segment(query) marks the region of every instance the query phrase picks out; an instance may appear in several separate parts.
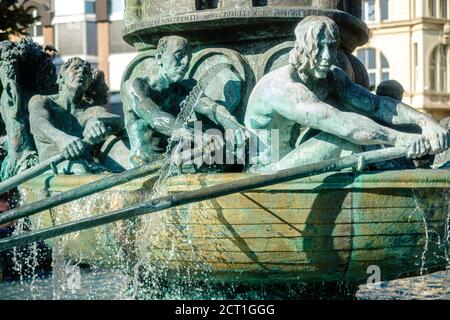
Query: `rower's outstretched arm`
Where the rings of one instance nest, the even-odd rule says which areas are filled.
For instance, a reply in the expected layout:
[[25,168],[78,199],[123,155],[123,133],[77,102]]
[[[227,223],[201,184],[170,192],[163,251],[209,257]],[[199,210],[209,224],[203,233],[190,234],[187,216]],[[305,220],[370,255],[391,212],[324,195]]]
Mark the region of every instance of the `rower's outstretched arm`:
[[147,94],[148,90],[147,84],[141,79],[138,78],[124,84],[130,99],[130,105],[132,109],[138,116],[149,124],[154,130],[167,136],[171,136],[172,130],[175,123],[175,117],[169,113],[162,111],[160,108]]
[[373,116],[377,119],[385,123],[399,126],[414,125],[422,128],[422,134],[426,136],[430,143],[432,153],[438,153],[449,148],[450,136],[449,132],[430,116],[420,112],[413,108],[401,102],[389,97],[379,96],[372,93],[367,89],[352,82],[350,78],[346,75],[344,71],[337,67],[333,67],[332,71],[335,78],[338,94],[344,104]]
[[298,88],[291,88],[291,93],[286,95],[286,101],[274,105],[275,111],[288,119],[295,121],[303,126],[320,130],[337,136],[358,145],[363,145],[384,144],[409,148],[409,156],[414,157],[418,157],[424,155],[428,150],[426,143],[421,135],[403,133],[381,125],[367,117],[353,112],[343,112],[321,101],[309,90]]
[[232,129],[239,128],[243,127],[230,112],[226,107],[218,103],[212,99],[204,95],[195,106],[195,111],[205,115],[210,119],[217,124],[220,124],[223,128],[228,129],[226,128]]
[[98,120],[104,123],[105,126],[111,130],[106,134],[117,134],[124,129],[124,122],[122,117],[116,114],[107,111],[104,107],[100,106],[94,106],[85,110],[83,116],[83,120],[84,126],[88,122]]

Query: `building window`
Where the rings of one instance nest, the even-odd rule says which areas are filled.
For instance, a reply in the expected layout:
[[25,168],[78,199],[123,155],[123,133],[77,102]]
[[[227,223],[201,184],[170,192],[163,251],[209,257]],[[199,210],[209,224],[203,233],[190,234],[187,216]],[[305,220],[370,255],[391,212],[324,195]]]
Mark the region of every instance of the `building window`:
[[[43,35],[43,33],[42,22],[38,20],[28,28],[27,31],[31,37],[35,38],[44,36]],[[30,12],[34,19],[38,17],[38,12],[36,8],[32,8],[30,11]]]
[[380,56],[379,57],[381,64],[381,77],[380,82],[384,81],[389,80],[389,64],[385,56],[380,52]]
[[448,6],[447,1],[449,0],[440,0],[440,14],[441,18],[445,18],[445,20],[448,16]]
[[196,0],[196,10],[217,9],[215,8],[218,8],[219,2],[221,0]]
[[389,0],[362,0],[362,19],[366,22],[378,22],[382,21],[389,20]]
[[113,54],[129,53],[134,52],[136,51],[134,47],[129,45],[128,43],[124,41],[122,35],[122,31],[123,21],[112,21],[110,24],[110,53]]
[[449,45],[438,45],[433,51],[431,55],[430,62],[430,90],[438,92],[448,92],[449,84],[448,70],[449,70]]
[[419,55],[418,57],[419,52],[418,47],[418,43],[414,43],[413,47],[414,49],[413,54],[414,54],[413,58],[414,70],[414,85],[415,91],[418,91],[418,87],[419,71],[419,65],[418,60],[419,62]]
[[123,15],[124,9],[124,0],[109,0],[109,14],[112,15],[116,16]]
[[381,21],[389,20],[389,0],[380,0],[380,13]]
[[388,61],[381,51],[371,48],[365,48],[357,51],[357,56],[360,61],[364,64],[368,72],[370,84],[370,90],[374,92],[376,85],[383,81],[388,80],[390,75],[390,67]]
[[86,51],[87,55],[93,55],[93,56],[97,55],[97,24],[94,22],[86,22]]
[[85,41],[84,28],[82,22],[73,22],[69,23],[56,24],[57,43],[56,46],[61,54],[62,55],[81,55],[85,54],[84,50],[85,46]]
[[448,9],[448,0],[428,0],[428,16],[432,17],[445,19],[449,16]]
[[374,22],[375,20],[375,0],[364,0],[362,6],[362,17],[364,21],[369,22]]
[[436,0],[428,0],[428,15],[432,17],[436,17]]
[[95,14],[96,12],[95,4],[95,0],[86,0],[85,3],[85,13],[88,14]]

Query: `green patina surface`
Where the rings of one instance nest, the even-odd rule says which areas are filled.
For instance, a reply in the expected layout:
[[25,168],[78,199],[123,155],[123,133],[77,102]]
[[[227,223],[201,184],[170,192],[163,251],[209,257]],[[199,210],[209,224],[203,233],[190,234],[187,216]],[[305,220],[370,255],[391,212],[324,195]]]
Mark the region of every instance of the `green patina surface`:
[[9,41],[0,41],[0,114],[1,118],[0,127],[1,135],[7,135],[7,139],[1,142],[7,144],[1,148],[6,150],[6,159],[2,159],[0,176],[1,180],[5,180],[38,163],[38,158],[35,145],[30,132],[28,103],[32,96],[39,94],[52,94],[57,89],[55,68],[50,58],[41,47],[30,39],[22,39],[16,43]]
[[[161,212],[134,222],[127,221],[82,232],[65,237],[64,246],[67,255],[75,260],[106,266],[118,265],[121,261],[119,251],[127,251],[135,258],[147,256],[148,260],[166,270],[197,270],[211,273],[213,281],[262,283],[276,281],[291,283],[298,281],[340,281],[361,282],[367,279],[367,268],[371,265],[379,265],[385,280],[445,269],[446,264],[445,251],[448,247],[448,226],[450,173],[446,170],[395,171],[357,175],[351,173],[332,173],[206,201]],[[151,191],[150,179],[142,179],[54,209],[40,215],[40,228],[120,208],[145,200]],[[42,196],[41,190],[47,185],[52,193],[64,191],[100,177],[91,175],[78,177],[39,177],[21,187],[26,200],[31,203]],[[250,174],[217,174],[213,175],[185,175],[169,179],[166,185],[168,192],[179,192],[247,177]],[[424,220],[428,233],[427,241]]]
[[[232,129],[239,133],[243,144],[250,131],[279,129],[283,157],[277,170],[340,157],[344,154],[358,152],[361,145],[394,145],[409,148],[409,156],[418,156],[442,151],[448,147],[449,133],[434,121],[396,100],[371,94],[367,89],[367,73],[361,63],[349,53],[367,41],[367,29],[363,22],[351,15],[348,6],[356,1],[275,1],[266,8],[253,8],[250,1],[216,2],[221,6],[214,9],[209,1],[203,1],[204,7],[197,8],[194,1],[149,1],[127,1],[124,35],[126,40],[142,51],[126,70],[122,86],[126,124],[131,146],[131,162],[134,167],[151,161],[164,151],[179,113],[178,106],[194,83],[223,63],[231,66],[219,72],[196,101],[196,115],[223,129]],[[210,274],[211,281],[261,284],[266,283],[327,282],[346,281],[358,283],[367,280],[367,268],[372,265],[380,266],[382,279],[386,280],[444,269],[447,265],[450,175],[447,170],[410,171],[356,174],[350,172],[332,173],[235,194],[167,210],[129,221],[124,221],[64,236],[57,244],[71,260],[107,267],[143,262],[170,273]],[[76,57],[65,64],[59,78],[60,91],[54,95],[40,94],[30,101],[31,126],[41,159],[61,151],[67,159],[80,158],[86,147],[81,139],[97,144],[109,133],[117,133],[122,127],[121,119],[95,106],[104,104],[106,89],[101,77],[95,88],[96,96],[91,96],[92,76],[87,64]],[[33,228],[41,229],[123,208],[150,199],[154,178],[148,177],[52,209],[32,217]],[[21,185],[22,199],[27,203],[100,179],[99,175],[59,176],[45,175]],[[167,180],[166,192],[176,193],[250,177],[251,173],[183,175]],[[295,125],[322,131],[306,140],[296,139],[299,133]],[[411,125],[421,129],[422,135],[399,132],[392,126]],[[18,99],[2,90],[2,109]],[[2,87],[15,88],[15,83],[1,70]],[[184,127],[183,137],[191,137],[191,132]],[[29,134],[17,124],[18,134]],[[193,57],[187,40],[194,45]],[[90,107],[95,108],[91,116],[86,116]],[[328,104],[330,96],[338,100]]]
[[[58,82],[59,89],[57,93],[52,95],[35,95],[29,102],[30,118],[30,126],[41,162],[61,153],[68,160],[57,166],[60,172],[97,172],[107,169],[92,165],[96,149],[108,136],[120,133],[123,128],[123,120],[120,116],[110,113],[106,109],[108,87],[105,81],[103,72],[99,70],[92,71],[90,63],[76,57],[70,59],[62,65],[59,73]],[[113,171],[118,168],[107,168]]]

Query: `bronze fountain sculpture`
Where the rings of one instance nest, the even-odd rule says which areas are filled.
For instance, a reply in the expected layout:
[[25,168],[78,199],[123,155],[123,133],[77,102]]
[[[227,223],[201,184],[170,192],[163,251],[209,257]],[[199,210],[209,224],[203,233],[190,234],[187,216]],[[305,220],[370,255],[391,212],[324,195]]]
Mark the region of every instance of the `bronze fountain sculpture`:
[[[120,263],[120,256],[111,253],[127,252],[127,257],[139,266],[149,264],[165,271],[153,275],[175,282],[189,273],[199,283],[206,273],[212,283],[267,286],[320,282],[360,284],[367,280],[366,267],[376,264],[383,270],[383,281],[444,269],[448,262],[448,191],[450,176],[447,169],[363,172],[365,165],[404,157],[413,158],[441,153],[449,148],[449,131],[429,117],[400,102],[397,88],[393,82],[383,83],[376,96],[368,90],[367,71],[351,52],[368,40],[368,29],[360,19],[359,1],[343,0],[196,1],[184,0],[172,7],[165,1],[130,1],[125,8],[124,39],[139,50],[139,54],[129,65],[123,76],[122,93],[129,150],[127,154],[130,171],[108,176],[95,174],[63,175],[48,172],[20,186],[26,192],[28,205],[0,216],[0,223],[28,216],[40,229],[0,241],[0,250],[77,231],[65,241],[64,250],[69,259],[110,267]],[[121,120],[98,107],[101,99],[89,98],[90,78],[85,64],[84,71],[62,72],[59,79],[60,92],[32,97],[29,104],[31,127],[40,157],[46,157],[45,146],[63,154],[66,159],[79,158],[85,151],[85,142],[98,143],[122,128]],[[216,132],[215,138],[200,129],[197,138],[206,143],[206,153],[217,153],[226,144],[217,137],[231,129],[239,146],[246,145],[246,167],[233,167],[234,172],[197,174],[196,170],[163,180],[166,195],[150,198],[165,150],[172,140],[195,146],[196,132],[190,124],[200,119]],[[47,115],[49,109],[57,109],[79,129],[72,133],[73,125],[56,128],[63,133],[51,134],[56,125]],[[274,155],[274,147],[264,134],[273,129],[278,130],[278,160]],[[91,123],[76,115],[76,109],[82,107],[87,115],[91,107],[98,111]],[[183,115],[191,91],[198,93],[190,111]],[[173,130],[180,116],[184,116],[181,130]],[[82,61],[73,60],[66,67],[84,66]],[[76,200],[79,210],[72,210],[69,201]],[[86,229],[114,222],[109,228]],[[41,189],[54,196],[42,199]],[[149,220],[135,218],[151,212]],[[100,201],[96,196],[81,198],[99,191]],[[219,64],[230,67],[214,70]],[[354,171],[338,171],[354,166]],[[134,217],[131,223],[119,222]],[[211,72],[207,82],[202,81]]]

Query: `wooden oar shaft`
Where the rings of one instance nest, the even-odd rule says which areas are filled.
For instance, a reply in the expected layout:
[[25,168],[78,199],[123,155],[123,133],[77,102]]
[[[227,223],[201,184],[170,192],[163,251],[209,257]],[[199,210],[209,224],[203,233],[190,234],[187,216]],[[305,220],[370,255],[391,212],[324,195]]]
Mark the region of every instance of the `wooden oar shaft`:
[[0,183],[0,194],[5,193],[15,188],[21,184],[27,181],[36,177],[50,169],[53,163],[58,164],[64,160],[64,157],[60,154],[47,159],[37,165],[26,170],[21,173],[6,180]]
[[11,210],[0,215],[0,225],[23,218],[27,217],[39,212],[85,197],[108,189],[134,180],[146,176],[159,170],[163,166],[163,161],[159,161],[148,164],[121,173],[109,175],[101,179],[81,186],[68,191],[57,194],[53,196],[33,203],[28,205]]
[[[165,165],[164,160],[160,160],[121,173],[110,175],[98,180],[68,191],[57,194],[50,197],[6,212],[0,215],[0,225],[23,218],[28,217],[32,215],[72,201],[100,192],[111,188],[140,178],[160,170]],[[202,155],[202,148],[195,148],[193,151],[194,158]],[[188,154],[181,157],[181,161],[183,162],[191,160],[191,154]],[[178,149],[176,152],[180,152]]]
[[15,247],[71,233],[96,227],[118,221],[156,212],[181,205],[193,203],[249,190],[268,186],[293,180],[327,172],[341,170],[346,168],[360,165],[363,158],[365,164],[369,164],[384,161],[395,159],[406,156],[407,152],[405,148],[391,148],[367,152],[356,155],[349,156],[334,160],[330,160],[319,163],[283,170],[271,175],[258,175],[228,183],[208,187],[197,190],[180,193],[167,196],[156,199],[127,208],[104,214],[95,217],[91,217],[49,228],[7,238],[0,240],[0,252]]

